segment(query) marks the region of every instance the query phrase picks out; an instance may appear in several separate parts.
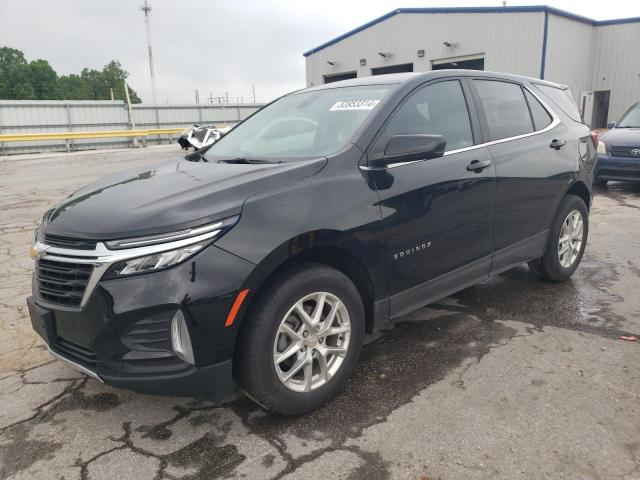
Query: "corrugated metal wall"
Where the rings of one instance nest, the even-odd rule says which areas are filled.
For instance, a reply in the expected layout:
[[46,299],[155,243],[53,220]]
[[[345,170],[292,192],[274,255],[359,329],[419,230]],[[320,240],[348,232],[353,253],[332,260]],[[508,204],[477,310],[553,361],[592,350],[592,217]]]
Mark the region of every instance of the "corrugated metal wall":
[[[39,133],[81,131],[126,130],[131,128],[126,104],[121,101],[53,101],[0,100],[0,133]],[[232,125],[246,118],[260,108],[261,104],[193,104],[157,105],[137,104],[132,106],[136,128],[146,129],[186,127],[195,123],[199,124]],[[0,143],[0,154],[5,154],[50,151],[66,151],[65,141],[42,141],[40,142],[22,142]],[[74,150],[125,147],[129,145],[130,139],[124,138],[70,140],[70,147]],[[168,135],[147,138],[150,143],[168,142],[176,138],[170,139]]]
[[[429,71],[433,60],[483,54],[485,59],[485,70],[514,73],[539,78],[542,59],[542,49],[544,30],[544,12],[499,13],[399,13],[341,40],[306,57],[307,85],[322,85],[324,75],[356,71],[358,77],[370,76],[372,68],[413,62],[415,71]],[[589,22],[558,15],[550,12],[548,22],[545,79],[570,86],[576,101],[580,102],[582,92],[602,90],[610,90],[609,121],[618,120],[627,108],[640,99],[640,22],[595,25]],[[391,52],[391,58],[382,58],[377,52]],[[445,41],[457,44],[454,50],[443,45]],[[418,57],[417,50],[424,50],[424,57]],[[360,59],[366,59],[366,66],[360,66]]]
[[594,27],[590,24],[561,16],[550,14],[549,16],[545,79],[551,81],[568,85],[571,89],[575,100],[579,103],[582,92],[591,90],[591,74],[593,67],[594,36]]
[[[486,70],[516,73],[531,76],[539,76],[543,37],[544,14],[540,12],[523,12],[519,13],[485,13],[481,14],[467,13],[401,13],[306,57],[307,85],[318,85],[323,83],[323,75],[342,72],[357,71],[359,77],[371,75],[371,68],[406,63],[414,63],[414,71],[431,71],[431,61],[484,53]],[[454,49],[443,46],[444,41],[457,44]],[[392,56],[388,58],[381,57],[378,52],[391,52]],[[417,50],[424,50],[424,57],[418,57]],[[366,59],[366,66],[359,66],[362,58]],[[335,62],[334,66],[328,65],[328,61]]]
[[634,103],[640,101],[640,23],[628,23],[615,25],[599,26],[595,28],[594,66],[591,80],[592,84],[591,90],[610,90],[609,121],[617,121],[624,112]]

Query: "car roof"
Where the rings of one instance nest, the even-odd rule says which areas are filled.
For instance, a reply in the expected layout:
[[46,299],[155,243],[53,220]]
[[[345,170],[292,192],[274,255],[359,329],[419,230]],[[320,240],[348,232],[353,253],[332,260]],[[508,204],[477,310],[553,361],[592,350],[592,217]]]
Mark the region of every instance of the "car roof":
[[447,76],[466,76],[495,78],[508,80],[523,81],[564,89],[569,88],[564,85],[526,76],[520,75],[497,72],[473,70],[457,69],[445,69],[418,73],[414,72],[386,74],[356,78],[328,83],[301,90],[295,93],[346,87],[377,85],[389,85],[394,84],[399,85],[412,83],[417,83]]

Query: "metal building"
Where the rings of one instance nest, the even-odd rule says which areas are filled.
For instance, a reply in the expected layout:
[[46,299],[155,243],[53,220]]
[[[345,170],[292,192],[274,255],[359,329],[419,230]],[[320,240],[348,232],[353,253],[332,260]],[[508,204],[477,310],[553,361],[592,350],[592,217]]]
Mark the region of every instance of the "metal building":
[[413,71],[419,72],[448,68],[465,68],[514,73],[545,79],[570,86],[586,122],[597,128],[605,127],[607,122],[617,120],[629,106],[640,100],[640,17],[602,21],[598,21],[546,6],[523,6],[515,7],[399,8],[304,53],[306,60],[306,79],[309,86],[345,79],[387,73]]

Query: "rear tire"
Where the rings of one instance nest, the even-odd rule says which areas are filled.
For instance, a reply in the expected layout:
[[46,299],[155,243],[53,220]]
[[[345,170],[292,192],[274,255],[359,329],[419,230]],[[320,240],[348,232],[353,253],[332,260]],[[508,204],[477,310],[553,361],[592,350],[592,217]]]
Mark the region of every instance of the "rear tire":
[[573,195],[567,195],[562,201],[552,222],[547,241],[545,253],[541,258],[529,262],[529,267],[536,275],[551,281],[564,281],[571,277],[579,265],[585,249],[589,226],[588,211],[584,202],[581,198]]
[[248,396],[269,411],[284,415],[299,415],[321,407],[341,391],[355,366],[361,351],[365,327],[364,308],[358,290],[348,277],[336,270],[320,264],[304,264],[293,268],[278,276],[272,284],[261,292],[247,318],[235,359],[235,378]]

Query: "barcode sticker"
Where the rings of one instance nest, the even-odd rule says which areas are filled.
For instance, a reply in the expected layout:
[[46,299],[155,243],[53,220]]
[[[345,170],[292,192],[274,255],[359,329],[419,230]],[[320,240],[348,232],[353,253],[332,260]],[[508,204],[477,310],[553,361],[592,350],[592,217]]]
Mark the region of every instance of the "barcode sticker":
[[372,110],[381,100],[349,100],[347,101],[341,101],[337,102],[329,109],[330,111],[351,110]]

